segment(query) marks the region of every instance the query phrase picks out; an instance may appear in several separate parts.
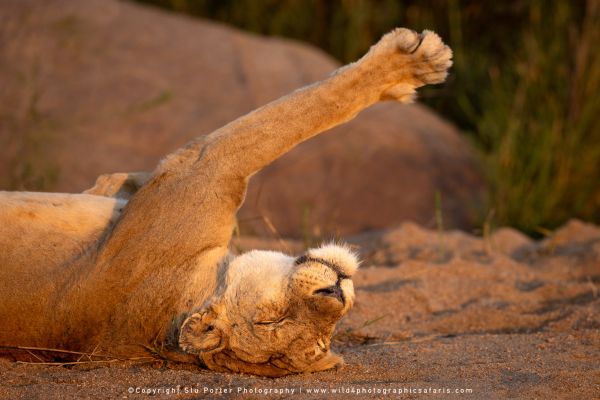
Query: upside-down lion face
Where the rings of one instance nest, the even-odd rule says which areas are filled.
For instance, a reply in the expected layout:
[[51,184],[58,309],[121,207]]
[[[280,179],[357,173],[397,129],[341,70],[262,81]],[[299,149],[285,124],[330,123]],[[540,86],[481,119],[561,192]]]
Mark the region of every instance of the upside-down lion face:
[[198,354],[211,370],[241,372],[267,376],[280,376],[292,373],[322,371],[342,364],[342,358],[330,351],[330,340],[337,322],[352,306],[354,299],[353,285],[350,278],[359,265],[356,257],[345,247],[334,245],[309,250],[303,257],[295,258],[277,252],[253,251],[237,257],[230,263],[224,293],[199,312],[193,314],[182,324],[179,342],[182,349],[189,353]]

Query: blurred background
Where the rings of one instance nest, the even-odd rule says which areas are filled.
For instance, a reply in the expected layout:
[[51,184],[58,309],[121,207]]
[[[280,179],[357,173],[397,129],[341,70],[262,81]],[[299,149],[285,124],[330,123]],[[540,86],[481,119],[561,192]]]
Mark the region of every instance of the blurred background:
[[[243,72],[224,77],[218,65],[236,65],[228,51],[229,42],[209,32],[183,28],[211,20],[255,34],[292,39],[315,46],[342,64],[358,59],[384,33],[397,26],[436,30],[453,49],[455,62],[447,83],[421,89],[418,99],[446,122],[416,106],[409,111],[382,108],[360,117],[375,131],[381,131],[374,119],[388,128],[409,119],[407,138],[414,134],[420,145],[388,143],[373,133],[373,141],[395,151],[396,156],[373,149],[368,161],[355,154],[369,144],[367,128],[349,125],[347,143],[358,137],[354,150],[321,143],[330,159],[338,152],[352,153],[342,164],[308,159],[319,176],[302,178],[307,153],[315,157],[316,147],[309,147],[260,176],[248,196],[253,208],[241,214],[242,221],[260,220],[260,229],[248,222],[247,232],[259,234],[261,229],[291,236],[357,233],[410,219],[425,225],[481,231],[493,226],[513,226],[533,236],[543,235],[574,217],[600,223],[600,53],[596,50],[600,41],[600,1],[522,1],[484,2],[472,0],[260,0],[139,0],[135,2],[88,2],[85,7],[69,1],[50,2],[54,8],[33,0],[3,6],[2,72],[5,76],[0,118],[5,154],[0,189],[79,191],[94,184],[89,178],[104,172],[151,168],[157,158],[186,141],[194,128],[206,133],[238,115],[303,84],[324,77],[337,63],[294,43],[271,39],[253,49],[255,35],[232,33]],[[51,147],[64,148],[63,131],[74,132],[70,144],[85,136],[90,114],[118,121],[101,127],[102,134],[120,132],[110,144],[131,151],[122,154],[96,142],[92,134],[84,143],[69,147],[70,155],[93,152],[81,165],[69,165],[66,154],[46,150]],[[215,123],[193,125],[194,120],[170,128],[171,139],[150,140],[140,136],[188,113]],[[160,72],[148,79],[153,63],[135,53],[145,49],[170,64],[156,67]],[[99,99],[71,125],[55,116],[68,111],[76,114],[94,96]],[[394,175],[386,181],[385,172],[363,168],[389,156]],[[119,81],[99,82],[114,71],[125,56],[131,65]],[[168,81],[170,74],[180,82],[207,79],[194,94]],[[199,99],[215,102],[209,117],[187,105]],[[81,50],[86,37],[102,29],[107,31],[88,52]],[[69,81],[81,70],[89,72],[72,91],[56,82]],[[318,197],[329,183],[340,178],[349,188],[339,187],[328,197]],[[214,38],[209,54],[201,55],[193,47],[208,37]],[[315,181],[312,197],[297,201],[297,191]],[[265,196],[292,182],[297,183],[278,198]],[[87,171],[79,182],[65,178],[67,171]],[[171,72],[189,62],[199,73]],[[356,192],[376,192],[377,199],[357,199]],[[351,212],[359,216],[345,228],[337,229]],[[148,157],[136,159],[133,149],[148,148]],[[234,86],[250,85],[249,94],[236,94]],[[282,203],[292,205],[278,214],[268,214]],[[116,170],[109,170],[99,159],[110,158]],[[321,204],[338,201],[335,209],[320,209]],[[358,169],[350,177],[343,175],[354,163]],[[363,171],[369,184],[352,178]],[[411,183],[421,179],[433,183],[426,187]],[[145,93],[119,105],[136,91]],[[47,23],[47,30],[25,29]],[[102,68],[94,63],[106,52]],[[391,211],[382,210],[381,203],[391,204]],[[57,39],[48,45],[49,30]],[[236,95],[220,98],[227,89]],[[410,159],[417,152],[424,161]],[[377,193],[377,183],[388,188]],[[53,55],[66,52],[60,61]]]

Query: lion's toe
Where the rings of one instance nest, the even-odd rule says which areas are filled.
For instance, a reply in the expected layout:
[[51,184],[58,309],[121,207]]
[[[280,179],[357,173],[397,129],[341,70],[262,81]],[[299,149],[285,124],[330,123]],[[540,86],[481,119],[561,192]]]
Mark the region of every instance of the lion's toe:
[[416,50],[419,46],[422,39],[421,35],[411,29],[403,28],[396,28],[382,37],[382,41],[386,48],[408,54]]
[[431,31],[425,30],[422,34],[422,39],[420,44],[414,54],[417,60],[415,67],[415,76],[424,84],[432,84],[444,82],[448,74],[448,70],[452,64],[452,51],[449,46],[445,45],[439,35]]

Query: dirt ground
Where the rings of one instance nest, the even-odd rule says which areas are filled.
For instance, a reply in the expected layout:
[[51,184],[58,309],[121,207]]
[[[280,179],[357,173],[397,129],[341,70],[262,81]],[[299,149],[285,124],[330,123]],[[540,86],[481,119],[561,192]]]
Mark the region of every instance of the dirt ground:
[[[10,399],[117,398],[336,398],[466,398],[483,399],[506,398],[553,398],[586,399],[600,398],[600,228],[577,221],[572,221],[542,241],[533,241],[513,230],[502,229],[480,238],[461,232],[440,233],[406,223],[395,229],[348,238],[362,254],[364,262],[354,281],[357,297],[354,309],[339,325],[334,338],[334,348],[344,356],[346,365],[334,371],[272,379],[209,372],[192,366],[159,362],[140,364],[121,362],[106,364],[82,364],[74,366],[46,366],[0,361],[0,397]],[[275,247],[292,252],[302,251],[301,242],[240,238],[232,246],[239,249]]]

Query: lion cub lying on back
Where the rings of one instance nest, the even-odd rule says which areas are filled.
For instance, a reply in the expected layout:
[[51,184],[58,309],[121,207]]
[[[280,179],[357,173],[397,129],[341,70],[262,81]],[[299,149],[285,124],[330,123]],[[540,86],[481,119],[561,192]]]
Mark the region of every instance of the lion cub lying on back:
[[[351,278],[358,266],[357,257],[344,246],[331,244],[310,250],[296,258],[275,252],[253,251],[233,258],[228,251],[235,215],[243,200],[249,177],[299,143],[352,118],[363,109],[379,101],[389,99],[409,102],[420,85],[443,82],[451,63],[451,51],[436,34],[425,30],[421,35],[406,29],[397,29],[384,36],[363,58],[338,70],[327,79],[294,92],[197,139],[165,158],[151,175],[109,176],[89,194],[0,193],[0,318],[4,327],[0,331],[0,343],[12,357],[26,357],[14,348],[24,346],[91,352],[127,357],[147,354],[147,347],[159,348],[169,358],[202,363],[212,370],[279,376],[291,373],[326,370],[342,363],[342,359],[330,351],[330,339],[338,320],[349,311],[355,298]],[[130,201],[95,195],[129,193]]]

